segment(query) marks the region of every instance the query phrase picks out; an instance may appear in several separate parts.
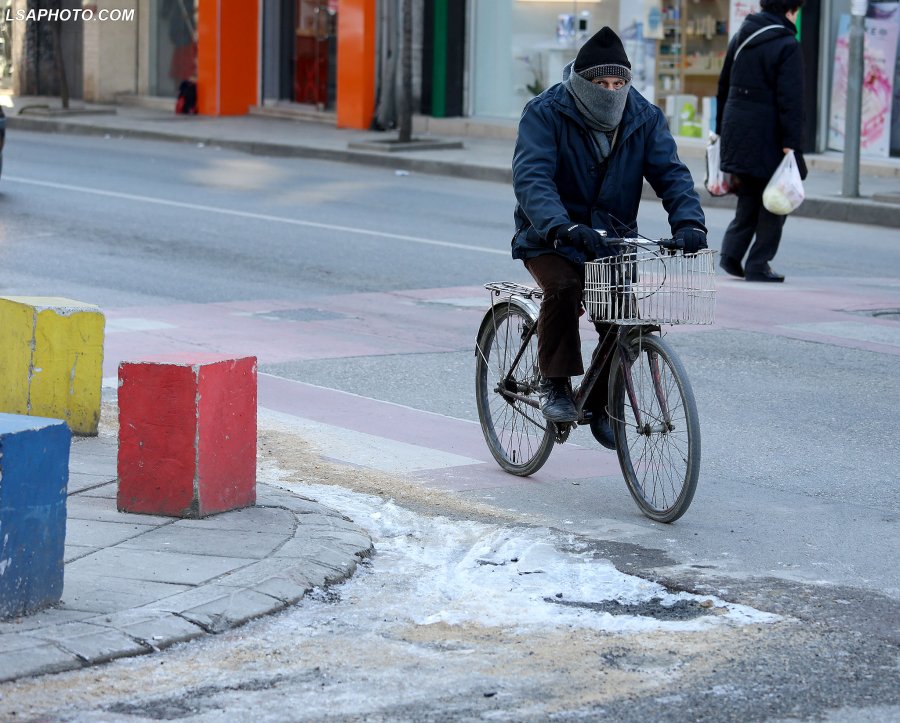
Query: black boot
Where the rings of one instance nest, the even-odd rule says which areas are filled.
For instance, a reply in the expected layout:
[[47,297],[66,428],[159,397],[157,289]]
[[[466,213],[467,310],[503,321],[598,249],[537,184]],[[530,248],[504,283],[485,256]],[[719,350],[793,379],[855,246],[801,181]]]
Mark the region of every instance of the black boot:
[[544,416],[548,421],[557,422],[575,422],[578,416],[571,395],[568,378],[544,378],[539,389],[540,408]]
[[616,445],[615,436],[605,411],[593,413],[590,422],[590,428],[593,435],[598,442],[604,447],[611,450],[616,450]]

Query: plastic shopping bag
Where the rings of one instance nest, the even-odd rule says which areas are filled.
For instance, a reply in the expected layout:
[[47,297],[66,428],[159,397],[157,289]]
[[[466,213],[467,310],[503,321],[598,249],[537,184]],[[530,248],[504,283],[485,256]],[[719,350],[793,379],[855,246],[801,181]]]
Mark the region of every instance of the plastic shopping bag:
[[763,193],[763,205],[770,212],[777,215],[785,215],[789,214],[798,208],[805,198],[805,194],[794,152],[793,149],[786,154],[771,178]]
[[724,196],[735,191],[735,185],[732,174],[723,172],[720,167],[720,144],[719,137],[714,134],[710,134],[710,139],[706,151],[707,166],[706,171],[705,187],[712,196]]

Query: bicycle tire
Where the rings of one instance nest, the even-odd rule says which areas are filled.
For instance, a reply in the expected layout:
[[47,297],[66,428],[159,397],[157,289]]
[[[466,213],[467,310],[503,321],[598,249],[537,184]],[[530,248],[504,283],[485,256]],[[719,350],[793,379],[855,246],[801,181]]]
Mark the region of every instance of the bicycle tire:
[[[699,421],[694,395],[684,366],[670,345],[659,336],[639,333],[632,336],[628,342],[632,385],[643,425],[639,430],[625,382],[622,353],[617,353],[610,379],[611,421],[615,435],[618,458],[629,491],[643,513],[655,521],[669,523],[678,519],[688,510],[695,493],[699,475],[701,449]],[[660,381],[659,388],[668,407],[671,426],[666,424],[653,378],[654,358]]]
[[[496,303],[487,313],[481,327],[476,350],[476,398],[480,423],[488,448],[500,466],[509,473],[520,476],[528,476],[539,470],[550,455],[555,439],[555,426],[544,419],[539,409],[517,400],[511,400],[498,392],[499,386],[509,377],[510,366],[519,352],[524,335],[529,327],[537,323],[536,315],[529,309],[512,301]],[[540,376],[537,360],[537,337],[533,334],[512,375],[512,381],[518,393],[536,399]]]

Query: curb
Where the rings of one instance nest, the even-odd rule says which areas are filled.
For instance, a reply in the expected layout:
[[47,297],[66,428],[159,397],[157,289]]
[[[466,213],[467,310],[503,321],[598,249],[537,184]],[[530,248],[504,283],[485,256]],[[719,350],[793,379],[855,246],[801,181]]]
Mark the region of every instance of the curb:
[[286,490],[260,483],[261,502],[248,510],[286,510],[294,516],[293,536],[270,556],[218,576],[192,588],[138,607],[110,613],[77,616],[77,609],[65,609],[65,599],[61,606],[0,624],[0,682],[88,667],[120,658],[153,653],[176,644],[235,628],[249,621],[285,609],[316,588],[323,588],[345,581],[356,571],[357,561],[370,556],[374,550],[370,536],[341,513]]
[[[40,132],[65,133],[95,136],[114,136],[135,139],[206,144],[256,155],[292,158],[306,158],[360,164],[375,167],[468,179],[512,184],[512,169],[452,161],[411,158],[388,152],[327,149],[285,144],[243,141],[130,129],[111,129],[53,120],[44,120],[14,116],[7,118],[7,128]],[[877,202],[865,198],[853,199],[812,195],[791,216],[896,228],[900,227],[900,203]],[[710,196],[703,185],[696,185],[696,190],[704,207],[715,208],[734,208],[737,202],[733,196],[719,197]],[[642,199],[658,199],[655,192],[645,180]]]

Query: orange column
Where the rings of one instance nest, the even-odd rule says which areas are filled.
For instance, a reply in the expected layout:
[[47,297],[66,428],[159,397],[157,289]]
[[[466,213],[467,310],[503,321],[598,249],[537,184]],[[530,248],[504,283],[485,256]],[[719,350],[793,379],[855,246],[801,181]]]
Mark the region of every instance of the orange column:
[[259,35],[259,2],[235,2],[231,0],[198,0],[198,108],[200,113],[208,115],[242,115],[248,113],[249,107],[258,103],[259,61],[258,39]]
[[375,40],[376,34],[376,0],[341,0],[338,13],[336,114],[338,127],[365,129],[370,128],[374,112],[376,56]]

